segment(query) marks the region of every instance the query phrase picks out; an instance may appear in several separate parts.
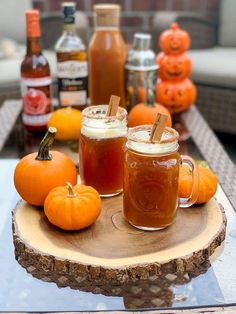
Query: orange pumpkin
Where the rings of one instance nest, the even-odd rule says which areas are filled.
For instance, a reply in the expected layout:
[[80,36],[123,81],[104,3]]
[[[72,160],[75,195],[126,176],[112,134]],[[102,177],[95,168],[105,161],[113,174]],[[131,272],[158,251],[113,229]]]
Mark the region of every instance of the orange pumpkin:
[[171,28],[165,31],[161,34],[159,43],[160,43],[161,50],[165,52],[167,54],[180,54],[184,52],[189,49],[190,45],[190,38],[189,34],[185,31],[181,29],[177,23],[171,23]]
[[50,191],[45,200],[44,206],[44,210],[45,214],[50,222],[54,225],[64,230],[79,230],[89,226],[97,219],[101,211],[101,200],[99,195],[97,191],[93,188],[89,186],[82,185],[78,185],[72,186],[71,183],[67,182],[67,186],[60,186],[55,188]]
[[57,128],[57,132],[55,138],[55,139],[64,141],[71,140],[78,140],[82,123],[82,114],[79,110],[69,107],[65,107],[67,108],[62,108],[57,110],[52,113],[50,118],[48,122],[48,127],[53,126]]
[[128,116],[128,125],[129,127],[133,127],[139,125],[150,124],[154,124],[158,112],[159,113],[164,114],[168,116],[167,125],[167,126],[171,127],[172,123],[171,116],[169,112],[166,108],[161,105],[157,103],[152,104],[152,105],[144,103],[140,103],[133,107],[130,112]]
[[160,65],[163,59],[166,55],[165,53],[161,51],[161,52],[158,53],[156,57],[156,64]]
[[159,58],[159,66],[160,64],[159,73],[159,77],[164,80],[179,80],[187,78],[190,75],[192,67],[192,63],[190,57],[189,57],[185,54],[174,56],[176,55],[166,55],[163,57]]
[[16,190],[25,201],[33,205],[39,206],[43,206],[46,197],[50,190],[57,186],[63,185],[68,181],[69,181],[76,185],[77,179],[77,171],[75,166],[71,159],[64,154],[57,151],[48,151],[53,142],[56,132],[56,128],[50,127],[40,144],[38,153],[32,153],[22,158],[16,166],[14,174],[14,182]]
[[[196,204],[206,203],[207,202],[213,197],[216,192],[217,188],[217,178],[213,171],[208,168],[204,167],[200,164],[199,165],[199,194],[197,199]],[[192,184],[192,176],[190,168],[186,165],[184,165],[180,168],[179,181],[179,197],[181,197],[186,198],[190,196]]]
[[196,88],[192,81],[188,79],[185,79],[184,81],[178,82],[165,81],[159,80],[157,86],[156,101],[160,103],[167,108],[172,113],[178,113],[186,110],[195,102],[196,98]]

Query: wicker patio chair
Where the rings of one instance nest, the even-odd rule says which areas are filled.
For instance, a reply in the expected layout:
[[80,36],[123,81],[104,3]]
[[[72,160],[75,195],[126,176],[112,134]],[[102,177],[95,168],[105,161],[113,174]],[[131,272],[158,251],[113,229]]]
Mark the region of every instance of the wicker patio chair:
[[188,52],[193,62],[193,69],[191,77],[196,84],[198,89],[197,106],[212,128],[217,131],[230,133],[236,135],[236,38],[234,30],[236,29],[236,21],[235,17],[236,11],[236,0],[224,0],[220,2],[219,17],[219,24],[210,21],[201,15],[193,12],[158,12],[154,17],[152,26],[153,28],[154,46],[158,52],[158,40],[162,31],[169,28],[172,22],[177,22],[181,27],[189,32],[192,40],[191,44],[191,48]]

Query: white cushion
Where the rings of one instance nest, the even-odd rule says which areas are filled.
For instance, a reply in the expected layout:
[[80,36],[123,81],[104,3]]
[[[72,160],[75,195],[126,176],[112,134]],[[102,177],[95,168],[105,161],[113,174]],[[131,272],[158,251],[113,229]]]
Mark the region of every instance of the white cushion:
[[236,88],[236,48],[222,47],[215,47],[210,49],[194,50],[189,50],[188,53],[192,60],[193,64],[193,68],[191,77],[195,82],[226,87],[231,87]]
[[236,1],[234,0],[222,0],[220,4],[220,9],[219,30],[219,45],[223,46],[236,47]]
[[25,43],[26,34],[25,13],[24,15],[25,10],[33,8],[32,7],[32,0],[0,0],[0,37],[7,37],[15,40],[19,42],[20,43]]
[[[21,55],[19,55],[15,58],[0,60],[0,70],[1,68],[0,75],[0,86],[9,86],[18,85],[20,81],[20,69],[21,63],[24,57],[24,53]],[[46,50],[43,52],[49,63],[52,77],[55,78],[56,76],[56,59],[55,52]]]

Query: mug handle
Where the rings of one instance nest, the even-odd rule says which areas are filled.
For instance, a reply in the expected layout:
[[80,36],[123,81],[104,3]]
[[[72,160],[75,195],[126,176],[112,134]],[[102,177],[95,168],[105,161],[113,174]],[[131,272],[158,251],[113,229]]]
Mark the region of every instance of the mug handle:
[[192,174],[192,188],[190,196],[187,198],[179,198],[179,207],[184,208],[185,208],[189,207],[195,203],[198,197],[199,193],[199,177],[198,164],[190,157],[181,155],[182,163],[183,164],[187,164],[189,167]]

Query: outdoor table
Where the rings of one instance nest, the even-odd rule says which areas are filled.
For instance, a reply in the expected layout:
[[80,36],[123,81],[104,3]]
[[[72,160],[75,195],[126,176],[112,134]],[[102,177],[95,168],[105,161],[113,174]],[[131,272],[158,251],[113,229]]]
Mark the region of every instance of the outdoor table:
[[[236,255],[236,183],[236,168],[213,132],[195,106],[185,113],[181,114],[179,118],[188,131],[190,136],[185,140],[180,142],[180,153],[188,154],[197,159],[204,159],[217,174],[219,183],[217,192],[215,196],[218,202],[223,205],[227,218],[227,227],[225,243],[215,253],[212,260],[212,265],[202,270],[202,274],[192,278],[183,278],[181,283],[174,280],[172,284],[167,285],[164,281],[162,286],[158,286],[155,281],[137,282],[133,284],[112,287],[108,285],[103,287],[92,286],[86,289],[74,290],[67,287],[60,288],[54,283],[42,281],[35,278],[19,265],[15,259],[12,235],[12,216],[11,212],[20,198],[14,187],[13,180],[14,169],[20,157],[36,149],[40,139],[26,134],[22,126],[20,115],[22,105],[20,100],[9,100],[4,102],[0,110],[0,166],[1,176],[0,183],[2,194],[0,198],[0,241],[1,245],[0,256],[1,283],[0,288],[0,311],[47,312],[54,311],[116,311],[138,309],[158,313],[204,313],[208,310],[219,314],[223,307],[227,313],[236,313],[236,269],[235,265]],[[78,165],[78,151],[72,151],[67,144],[66,151]],[[54,149],[65,151],[65,144],[56,143]],[[210,308],[204,310],[205,306]],[[173,308],[168,310],[162,308]]]

